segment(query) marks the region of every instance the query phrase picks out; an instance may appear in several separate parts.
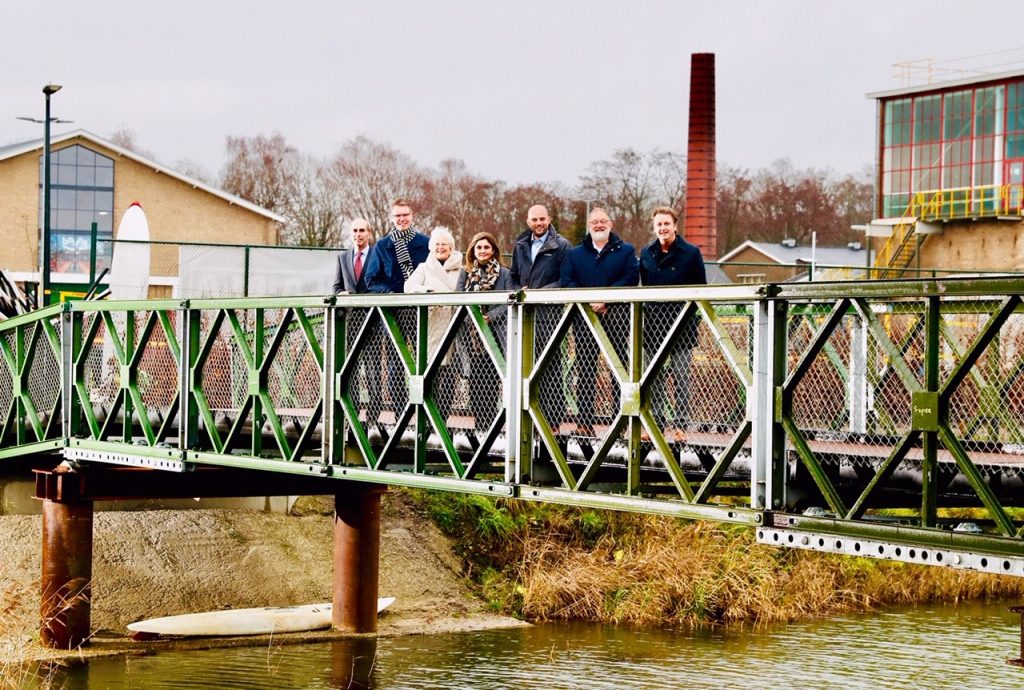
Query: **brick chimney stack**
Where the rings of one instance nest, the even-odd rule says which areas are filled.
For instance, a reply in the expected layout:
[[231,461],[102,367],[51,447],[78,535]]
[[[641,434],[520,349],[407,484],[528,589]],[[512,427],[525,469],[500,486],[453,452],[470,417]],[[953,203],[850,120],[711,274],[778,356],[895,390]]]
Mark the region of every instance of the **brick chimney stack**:
[[716,204],[715,102],[715,65],[713,53],[694,53],[691,57],[691,69],[687,166],[687,177],[685,199],[684,238],[699,247],[705,260],[717,259]]

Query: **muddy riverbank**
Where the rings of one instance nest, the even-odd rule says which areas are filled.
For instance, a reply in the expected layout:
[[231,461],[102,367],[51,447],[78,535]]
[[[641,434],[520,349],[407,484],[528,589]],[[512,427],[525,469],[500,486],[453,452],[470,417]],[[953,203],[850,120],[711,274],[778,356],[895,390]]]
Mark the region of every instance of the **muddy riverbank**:
[[[143,618],[219,609],[290,605],[330,601],[332,577],[332,523],[330,498],[302,498],[291,515],[249,510],[169,510],[95,513],[92,628],[96,632],[89,654],[143,651],[154,648],[154,643],[138,644],[125,639],[126,624]],[[382,506],[380,595],[396,597],[396,602],[380,620],[381,635],[429,633],[521,625],[521,621],[489,612],[460,575],[461,563],[453,553],[450,540],[398,493],[385,495]],[[38,645],[38,627],[41,517],[37,516],[0,516],[0,660],[49,658],[53,654]],[[329,638],[337,633],[324,632],[277,637],[279,643]],[[155,648],[211,646],[211,641],[155,642]],[[250,638],[229,642],[221,640],[214,644],[266,644],[266,639]]]

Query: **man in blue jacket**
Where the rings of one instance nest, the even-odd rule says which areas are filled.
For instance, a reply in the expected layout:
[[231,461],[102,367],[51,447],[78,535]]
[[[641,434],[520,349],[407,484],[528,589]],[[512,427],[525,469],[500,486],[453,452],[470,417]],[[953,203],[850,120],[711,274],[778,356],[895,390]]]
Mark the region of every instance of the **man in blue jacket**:
[[[405,281],[419,264],[423,263],[429,255],[429,239],[414,228],[413,214],[409,201],[398,199],[392,203],[391,214],[392,226],[388,234],[375,244],[370,254],[365,271],[366,290],[371,293],[403,293]],[[397,421],[407,398],[405,372],[398,355],[392,348],[391,343],[385,337],[383,359],[387,371],[388,387],[392,407]],[[377,414],[372,414],[373,419],[367,420],[372,424],[378,421]]]
[[[532,289],[555,288],[560,286],[561,265],[572,248],[570,242],[560,235],[552,224],[546,206],[538,204],[530,207],[527,216],[528,229],[516,239],[513,249],[510,273],[514,283],[523,290]],[[546,418],[553,421],[557,430],[559,422],[565,415],[565,401],[562,354],[564,347],[560,346],[548,365],[545,375],[544,389],[540,396],[541,406]],[[538,353],[545,347],[559,320],[561,313],[561,305],[541,305],[535,311],[534,351]]]
[[514,245],[510,272],[513,280],[517,286],[524,289],[557,288],[560,284],[561,267],[565,257],[572,249],[570,242],[562,237],[553,226],[545,206],[535,205],[529,208],[527,222],[529,229],[517,237]]
[[[639,266],[634,247],[614,234],[612,221],[604,209],[594,208],[588,218],[588,236],[570,251],[562,265],[560,282],[563,288],[591,288],[636,286],[638,282]],[[576,336],[576,355],[574,364],[577,374],[576,398],[579,415],[578,434],[593,435],[592,424],[596,421],[595,390],[600,359],[597,344],[589,332],[577,331]],[[604,302],[595,302],[590,305],[600,317],[620,357],[625,354],[621,347],[628,339],[628,305],[617,305],[611,311]]]
[[367,291],[375,293],[402,293],[405,280],[409,277],[419,264],[426,260],[429,254],[429,238],[416,230],[413,224],[413,213],[408,202],[403,199],[398,199],[392,203],[391,213],[392,227],[388,234],[377,243],[371,253],[365,270]]
[[[640,259],[640,275],[643,286],[666,286],[703,284],[707,282],[703,259],[699,248],[687,242],[677,232],[677,213],[671,207],[658,207],[652,214],[654,240],[642,249]],[[697,328],[700,318],[695,313],[679,332],[670,354],[673,388],[665,387],[666,393],[671,390],[675,395],[668,395],[672,406],[671,428],[666,430],[668,440],[681,443],[686,441],[685,430],[689,415],[688,409],[691,351],[697,344]],[[677,302],[652,302],[644,305],[644,335],[650,351],[657,351],[684,304]]]

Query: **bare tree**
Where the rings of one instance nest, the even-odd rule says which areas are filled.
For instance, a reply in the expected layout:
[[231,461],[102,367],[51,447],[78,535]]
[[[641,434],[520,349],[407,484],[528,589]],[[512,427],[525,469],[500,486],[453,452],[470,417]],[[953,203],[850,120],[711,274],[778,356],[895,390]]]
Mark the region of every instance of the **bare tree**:
[[610,159],[597,161],[589,166],[588,173],[581,178],[579,196],[605,206],[615,222],[618,234],[635,245],[642,245],[649,239],[649,213],[657,206],[664,204],[682,207],[685,172],[683,156],[654,149],[646,153],[640,153],[631,148],[615,150]]
[[155,161],[155,156],[153,153],[141,148],[137,143],[135,137],[135,132],[123,125],[118,130],[111,134],[108,138],[112,143],[118,146]]
[[841,230],[851,240],[860,239],[859,235],[850,228],[855,224],[867,224],[874,216],[875,207],[874,194],[874,166],[867,165],[858,173],[844,176],[833,185],[832,195],[837,212]]
[[717,241],[718,257],[723,255],[747,239],[749,235],[751,189],[753,181],[748,170],[737,168],[719,168],[717,175]]
[[[388,144],[378,143],[362,135],[344,144],[327,166],[325,174],[339,196],[344,215],[349,218],[362,217],[367,219],[378,233],[386,233],[390,227],[390,209],[392,201],[399,197],[408,198],[415,205],[421,205],[424,173],[410,157]],[[421,225],[425,219],[421,215],[416,222]]]
[[298,169],[286,207],[287,221],[284,234],[287,243],[303,246],[337,246],[343,243],[344,214],[340,197],[321,162],[311,157],[305,157]]
[[227,137],[226,147],[229,159],[221,173],[221,186],[224,190],[237,195],[261,207],[279,214],[286,214],[288,201],[294,193],[293,188],[302,164],[301,157],[296,149],[288,144],[280,133],[276,133],[268,137],[261,134],[254,137]]
[[182,174],[202,182],[205,184],[216,187],[220,183],[199,163],[190,159],[182,159],[175,163],[173,167],[177,171]]
[[858,175],[848,175],[837,179],[833,171],[815,169],[797,170],[788,159],[782,159],[752,174],[745,170],[727,168],[720,171],[718,198],[719,251],[725,252],[747,239],[775,242],[788,238],[809,244],[812,233],[816,233],[818,242],[825,245],[841,244],[857,237],[849,226],[871,220],[873,189],[871,168],[867,168]]

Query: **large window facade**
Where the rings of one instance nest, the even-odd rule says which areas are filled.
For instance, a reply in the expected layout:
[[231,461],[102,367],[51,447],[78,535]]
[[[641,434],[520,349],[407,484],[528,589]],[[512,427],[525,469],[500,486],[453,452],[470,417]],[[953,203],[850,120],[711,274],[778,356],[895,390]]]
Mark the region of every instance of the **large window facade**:
[[[112,233],[114,178],[114,160],[80,145],[75,145],[55,151],[51,154],[50,243],[51,255],[50,270],[55,273],[89,274],[90,269],[91,247],[91,225],[96,222],[98,240],[111,239]],[[98,242],[96,262],[98,271],[109,265],[111,242]],[[39,156],[40,187],[39,218],[42,226],[43,190],[43,157]]]
[[883,216],[892,217],[901,216],[906,212],[914,194],[942,191],[943,213],[955,214],[957,210],[984,213],[1005,209],[1007,193],[1020,206],[1019,193],[1005,189],[1003,185],[1020,185],[1024,161],[1024,78],[998,83],[989,83],[882,99],[882,143],[881,199]]

